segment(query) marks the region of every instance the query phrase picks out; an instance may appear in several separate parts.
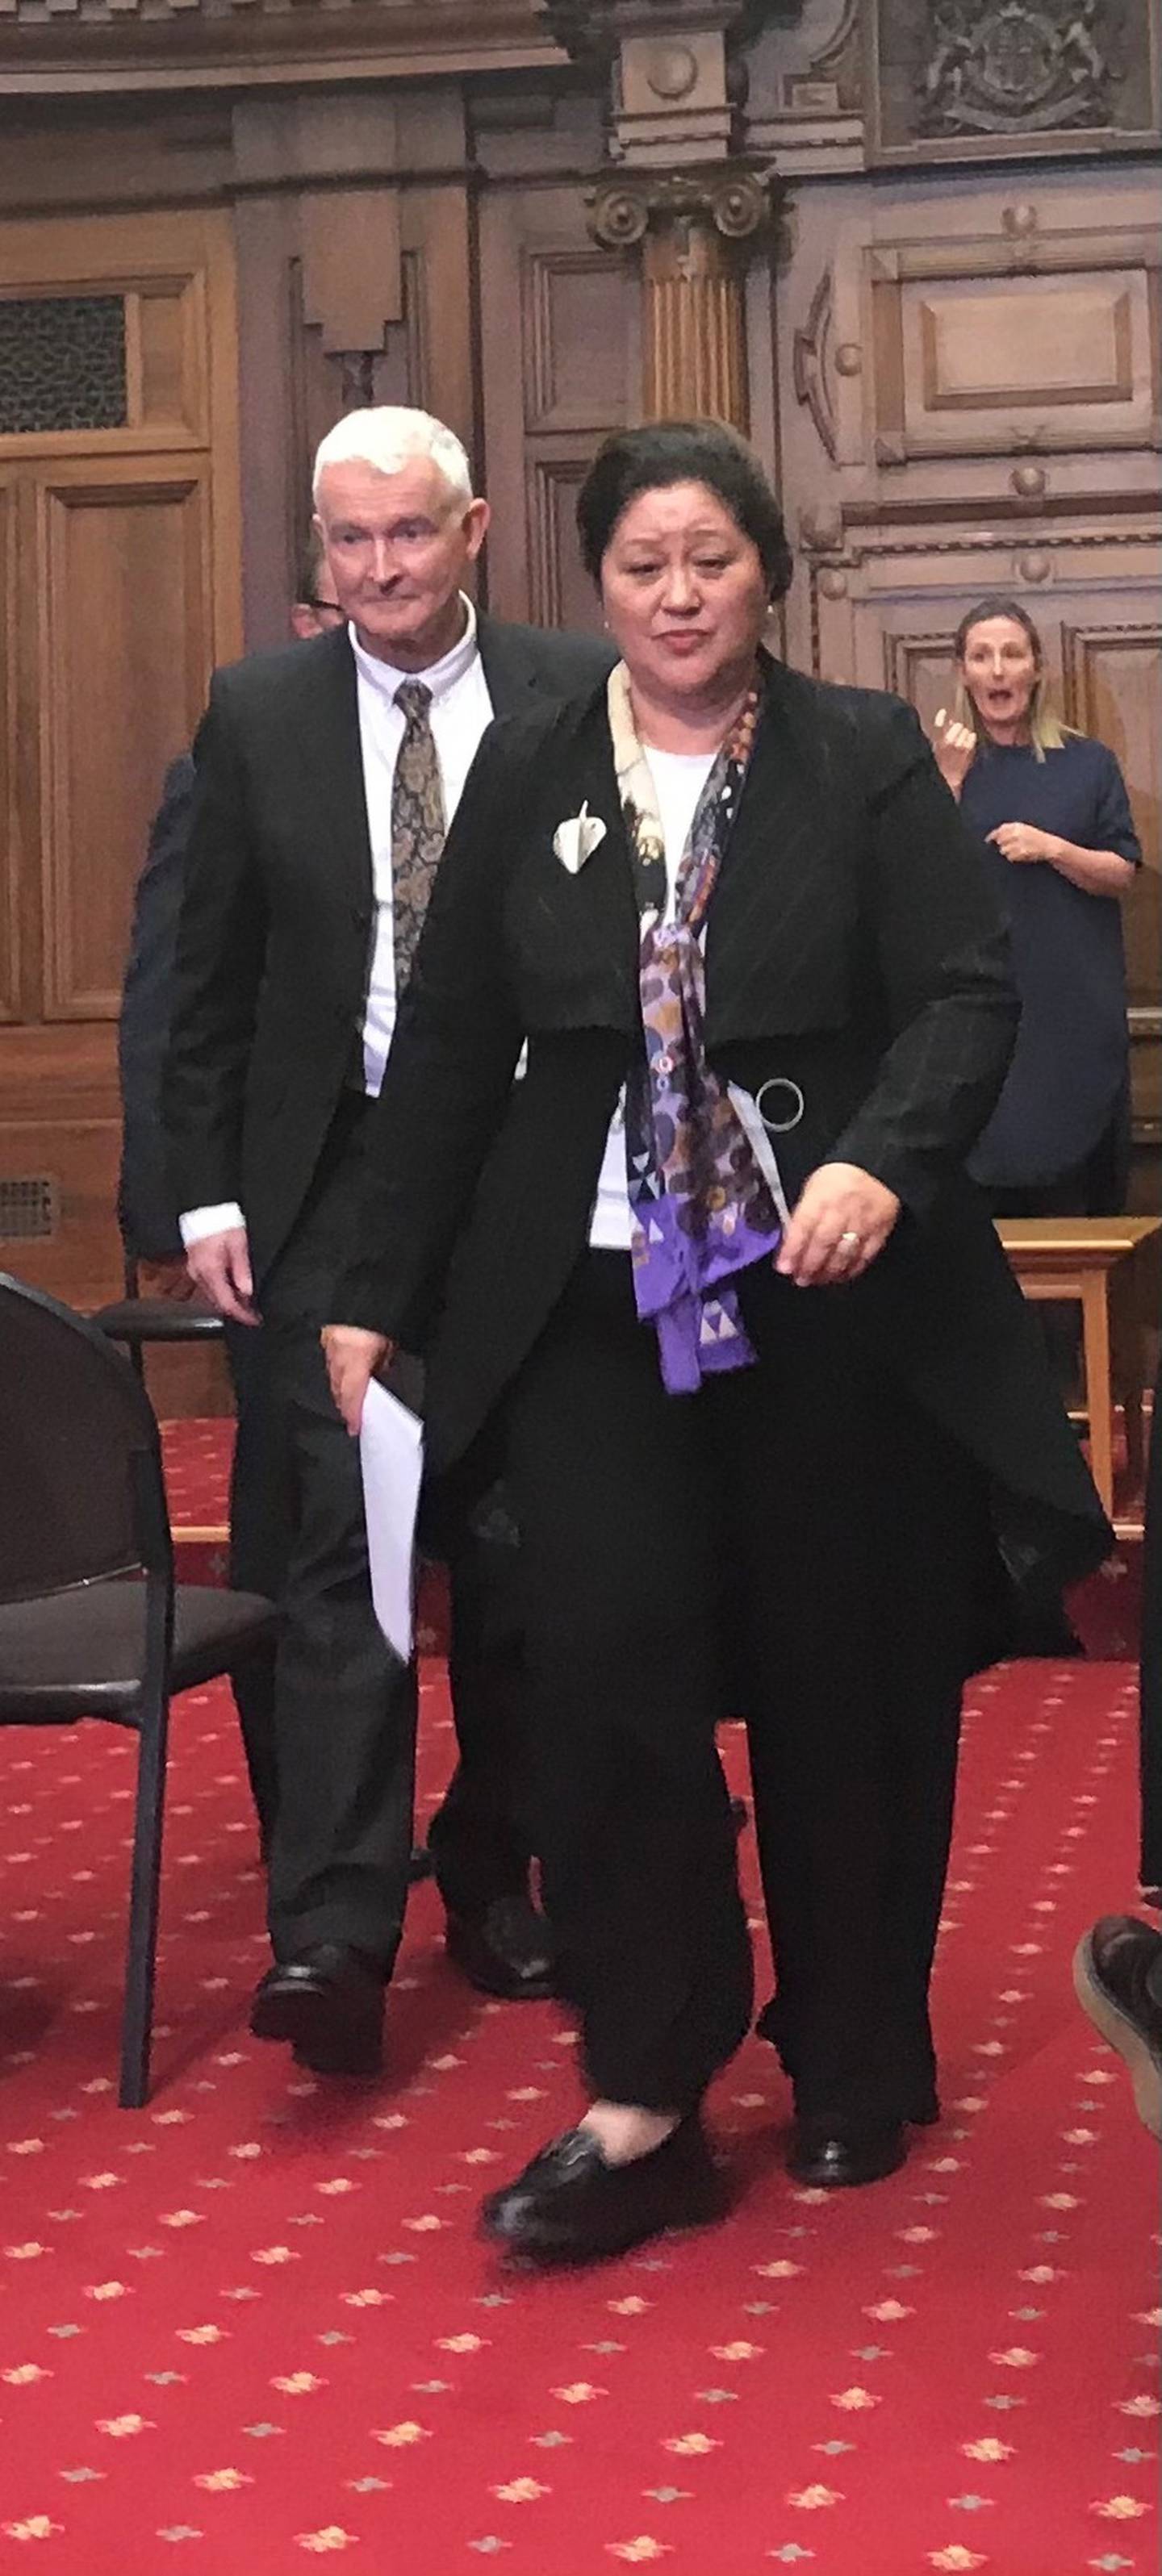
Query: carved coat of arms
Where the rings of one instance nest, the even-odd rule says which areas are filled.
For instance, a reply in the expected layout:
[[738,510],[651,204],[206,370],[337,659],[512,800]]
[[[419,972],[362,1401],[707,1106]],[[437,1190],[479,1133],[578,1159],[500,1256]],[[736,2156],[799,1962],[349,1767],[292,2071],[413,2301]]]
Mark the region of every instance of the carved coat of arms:
[[984,0],[932,0],[923,57],[917,76],[921,131],[931,134],[1013,134],[1109,124],[1114,68],[1102,33],[1099,0]]

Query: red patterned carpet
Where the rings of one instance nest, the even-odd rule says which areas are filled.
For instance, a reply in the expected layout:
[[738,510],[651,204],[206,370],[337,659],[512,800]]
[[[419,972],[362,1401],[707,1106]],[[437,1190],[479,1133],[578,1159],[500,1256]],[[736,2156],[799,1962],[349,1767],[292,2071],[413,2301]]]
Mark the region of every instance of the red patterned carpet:
[[[0,2566],[44,2565],[64,2576],[157,2576],[183,2564],[212,2576],[266,2576],[333,2555],[374,2576],[457,2576],[495,2558],[507,2576],[579,2576],[652,2565],[675,2576],[924,2576],[928,2569],[991,2576],[1151,2576],[1158,2563],[1157,2156],[1134,2120],[1124,2075],[1073,2004],[1068,1964],[1075,1937],[1095,1913],[1132,1902],[1134,1689],[1125,1665],[1011,1666],[974,1686],[938,1994],[946,2120],[919,2137],[906,2171],[865,2193],[830,2197],[793,2190],[780,2165],[788,2097],[770,2051],[752,2041],[717,2089],[713,2124],[742,2196],[728,2225],[573,2280],[507,2278],[473,2236],[477,2195],[573,2113],[572,2030],[559,2009],[489,2005],[470,1995],[444,1962],[434,1890],[416,1891],[391,2011],[392,2072],[373,2090],[314,2083],[246,2034],[246,1997],[264,1959],[260,1896],[230,1703],[220,1687],[177,1703],[171,1780],[154,2102],[139,2116],[116,2110],[113,2085],[133,1749],[108,1729],[0,1736]],[[422,1797],[430,1808],[448,1760],[443,1674],[434,1665],[424,1693]]]

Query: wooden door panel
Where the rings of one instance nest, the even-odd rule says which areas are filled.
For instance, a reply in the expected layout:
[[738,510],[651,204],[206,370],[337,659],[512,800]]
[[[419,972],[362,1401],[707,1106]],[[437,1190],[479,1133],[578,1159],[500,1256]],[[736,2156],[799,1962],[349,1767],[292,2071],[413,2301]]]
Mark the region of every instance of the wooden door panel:
[[114,1017],[118,1011],[131,899],[165,767],[192,739],[208,652],[203,566],[207,515],[204,477],[184,472],[176,478],[158,469],[148,480],[53,482],[43,495],[44,702],[53,715],[43,732],[42,846],[46,969],[43,1015],[49,1020]]
[[0,1020],[0,1264],[83,1305],[113,1294],[122,1272],[114,1203],[120,1136],[115,1037],[131,903],[167,763],[190,743],[213,662],[233,658],[241,644],[234,274],[229,218],[217,211],[158,211],[110,217],[10,221],[0,228],[0,339],[11,357],[0,420]]
[[640,372],[637,339],[637,288],[632,266],[588,240],[580,196],[573,190],[528,188],[487,196],[481,218],[481,307],[485,313],[510,317],[511,328],[487,331],[481,350],[488,493],[493,511],[486,563],[489,605],[504,617],[600,630],[600,608],[581,566],[573,513],[577,487],[602,437],[637,415]]

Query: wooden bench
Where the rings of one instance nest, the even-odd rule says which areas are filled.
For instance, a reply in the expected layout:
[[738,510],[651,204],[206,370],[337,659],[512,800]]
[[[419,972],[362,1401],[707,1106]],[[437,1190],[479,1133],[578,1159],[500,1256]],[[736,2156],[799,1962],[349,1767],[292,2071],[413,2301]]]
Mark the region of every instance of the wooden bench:
[[1123,1402],[1128,1466],[1136,1489],[1144,1476],[1142,1398],[1147,1379],[1146,1320],[1158,1318],[1162,1218],[1127,1216],[1114,1218],[1026,1218],[997,1220],[997,1231],[1024,1295],[1032,1301],[1075,1301],[1081,1309],[1086,1412],[1088,1416],[1091,1470],[1105,1509],[1112,1519],[1114,1506],[1114,1400]]

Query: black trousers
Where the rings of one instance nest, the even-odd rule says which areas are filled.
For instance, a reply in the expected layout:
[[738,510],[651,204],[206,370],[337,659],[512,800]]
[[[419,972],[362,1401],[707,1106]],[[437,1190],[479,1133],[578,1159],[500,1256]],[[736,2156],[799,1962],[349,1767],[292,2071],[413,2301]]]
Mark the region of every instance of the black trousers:
[[[230,1485],[228,1579],[231,1587],[281,1599],[285,1585],[291,1546],[289,1461],[285,1437],[285,1415],[269,1382],[269,1345],[264,1329],[226,1323],[226,1346],[236,1405],[235,1435]],[[231,1679],[262,1847],[268,1849],[272,1838],[277,1797],[277,1765],[274,1706],[275,1649],[273,1643],[263,1645],[235,1667]]]
[[984,1492],[968,1459],[906,1401],[863,1327],[858,1289],[796,1290],[762,1263],[743,1280],[743,1302],[759,1365],[712,1380],[692,1399],[665,1395],[653,1333],[636,1322],[627,1255],[589,1253],[517,1381],[508,1413],[509,1477],[522,1537],[520,1565],[534,1710],[538,1842],[550,1907],[583,2014],[587,2075],[597,2093],[659,2109],[688,2109],[740,2041],[751,2013],[751,1967],[726,1796],[714,1744],[715,1721],[732,1713],[747,1718],[761,1870],[778,1974],[773,2030],[802,2114],[903,2118],[934,2080],[927,1991],[951,1833],[962,1678],[967,1667],[970,1606],[988,1542]]
[[[348,1436],[331,1400],[319,1338],[319,1326],[331,1316],[334,1282],[350,1258],[368,1120],[359,1095],[342,1102],[303,1214],[262,1291],[267,1460],[279,1470],[273,1509],[283,1520],[288,1557],[273,1686],[273,1719],[277,1796],[269,1847],[269,1925],[276,1956],[289,1958],[324,1940],[360,1947],[390,1972],[402,1928],[412,1837],[416,1716],[415,1672],[399,1663],[381,1635],[371,1603],[358,1447]],[[452,1563],[454,1707],[461,1764],[433,1840],[441,1889],[449,1906],[466,1911],[527,1882],[531,1847],[514,1821],[515,1783],[523,1756],[517,1649],[508,1639],[497,1654],[483,1628],[490,1581],[481,1549],[465,1536]]]

